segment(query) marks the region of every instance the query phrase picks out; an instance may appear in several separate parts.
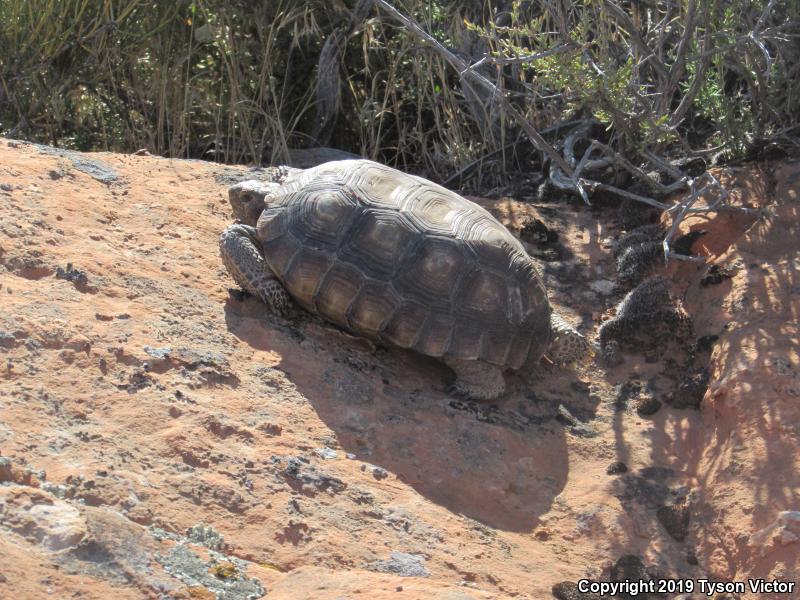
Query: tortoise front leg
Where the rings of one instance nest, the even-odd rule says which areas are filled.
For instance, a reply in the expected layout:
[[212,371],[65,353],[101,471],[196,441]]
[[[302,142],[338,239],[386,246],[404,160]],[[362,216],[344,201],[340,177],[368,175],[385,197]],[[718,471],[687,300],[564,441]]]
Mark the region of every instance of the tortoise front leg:
[[568,366],[577,363],[584,362],[594,356],[595,350],[586,338],[557,314],[554,311],[551,315],[551,323],[552,339],[546,355],[555,365]]
[[227,270],[236,283],[246,291],[259,298],[275,313],[282,316],[286,314],[291,304],[291,299],[286,290],[270,269],[265,260],[261,251],[255,228],[247,225],[235,224],[224,230],[219,239],[220,254]]

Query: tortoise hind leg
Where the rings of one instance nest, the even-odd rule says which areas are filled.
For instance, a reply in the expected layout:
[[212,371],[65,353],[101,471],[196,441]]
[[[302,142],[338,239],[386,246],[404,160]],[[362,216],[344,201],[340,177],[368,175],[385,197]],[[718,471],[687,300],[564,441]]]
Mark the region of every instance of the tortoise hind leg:
[[259,298],[275,313],[279,315],[285,315],[291,305],[291,300],[286,290],[269,268],[260,250],[260,245],[257,239],[255,227],[239,224],[235,224],[224,230],[219,239],[220,254],[227,270],[236,283],[246,291]]
[[443,360],[456,373],[456,380],[452,387],[454,393],[471,399],[483,401],[496,399],[505,391],[505,380],[501,369],[488,363],[474,360],[464,360],[449,358]]

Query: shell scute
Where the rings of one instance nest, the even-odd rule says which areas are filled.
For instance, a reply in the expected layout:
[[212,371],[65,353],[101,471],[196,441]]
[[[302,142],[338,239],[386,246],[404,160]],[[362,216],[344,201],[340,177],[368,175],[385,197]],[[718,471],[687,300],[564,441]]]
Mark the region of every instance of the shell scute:
[[376,209],[364,209],[338,252],[338,259],[358,265],[367,276],[387,281],[401,265],[403,257],[421,237],[421,233],[400,212]]
[[541,355],[550,340],[550,308],[542,281],[521,243],[483,208],[438,185],[368,161],[341,161],[310,169],[275,193],[281,196],[274,209],[265,210],[258,228],[267,263],[302,306],[342,327],[379,342],[414,350],[430,356],[476,359],[517,369],[533,354]]
[[457,288],[461,277],[466,273],[470,260],[464,251],[463,245],[452,239],[424,235],[411,254],[405,258],[401,268],[394,280],[394,287],[410,297],[434,307],[451,306],[453,293]]
[[312,311],[316,309],[314,302],[318,288],[323,281],[333,262],[333,256],[326,252],[309,247],[304,247],[295,254],[283,275],[284,284],[291,292],[294,298],[305,308]]
[[402,348],[412,348],[415,344],[423,329],[428,313],[425,307],[418,303],[411,301],[406,301],[398,309],[384,328],[382,334],[382,338],[388,342]]
[[358,295],[350,304],[346,317],[350,329],[370,337],[376,337],[390,320],[401,303],[401,299],[393,292],[391,287],[368,281],[361,289]]
[[311,245],[318,248],[335,249],[360,212],[358,199],[346,188],[326,185],[316,189],[304,190],[292,193],[298,198],[290,204],[290,228],[294,236],[303,239],[306,245]]
[[344,326],[347,322],[347,314],[350,306],[364,283],[363,277],[357,268],[337,260],[331,267],[317,290],[314,300],[316,311],[321,316],[333,322]]

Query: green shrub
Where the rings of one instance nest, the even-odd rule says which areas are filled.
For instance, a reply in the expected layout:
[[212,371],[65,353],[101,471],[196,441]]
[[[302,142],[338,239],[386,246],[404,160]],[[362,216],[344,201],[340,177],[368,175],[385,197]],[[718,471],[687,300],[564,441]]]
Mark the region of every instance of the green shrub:
[[[142,146],[157,154],[232,162],[286,161],[289,147],[313,146],[317,112],[316,75],[322,49],[328,37],[344,30],[355,1],[149,0],[0,0],[0,134],[83,150],[131,151]],[[540,129],[576,115],[591,115],[605,125],[611,146],[628,156],[648,148],[668,153],[718,146],[740,155],[754,139],[777,135],[797,122],[800,53],[796,40],[800,7],[790,0],[768,2],[671,0],[612,4],[608,1],[394,0],[393,4],[470,63],[487,54],[506,58],[549,50],[569,42],[573,48],[526,64],[484,65],[480,71],[496,83],[533,125]],[[456,70],[374,7],[326,68],[340,74],[338,111],[328,135],[337,147],[440,178],[520,138],[517,124],[463,85]],[[634,38],[641,37],[671,76],[665,79]],[[694,6],[695,28],[683,45],[681,41],[690,6]],[[622,18],[611,9],[623,5]]]

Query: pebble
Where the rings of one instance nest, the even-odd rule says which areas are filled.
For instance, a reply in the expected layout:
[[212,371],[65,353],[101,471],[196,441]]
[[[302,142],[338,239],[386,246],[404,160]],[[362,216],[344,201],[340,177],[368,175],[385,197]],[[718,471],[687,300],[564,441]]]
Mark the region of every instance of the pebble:
[[606,473],[609,475],[613,475],[625,473],[629,470],[625,463],[621,461],[618,461],[613,463],[607,468]]
[[322,447],[324,448],[319,448],[314,451],[317,455],[324,459],[328,460],[337,459],[338,455],[337,451],[327,447]]
[[604,279],[599,279],[589,283],[590,288],[597,293],[605,295],[609,295],[615,292],[616,287],[616,283],[610,280]]
[[425,565],[426,560],[424,556],[419,554],[413,554],[402,552],[391,552],[389,560],[380,561],[376,561],[367,565],[370,570],[387,573],[392,573],[404,577],[428,577],[430,573]]
[[637,414],[641,416],[650,416],[658,412],[663,404],[660,401],[650,396],[643,396],[637,400],[636,407]]

